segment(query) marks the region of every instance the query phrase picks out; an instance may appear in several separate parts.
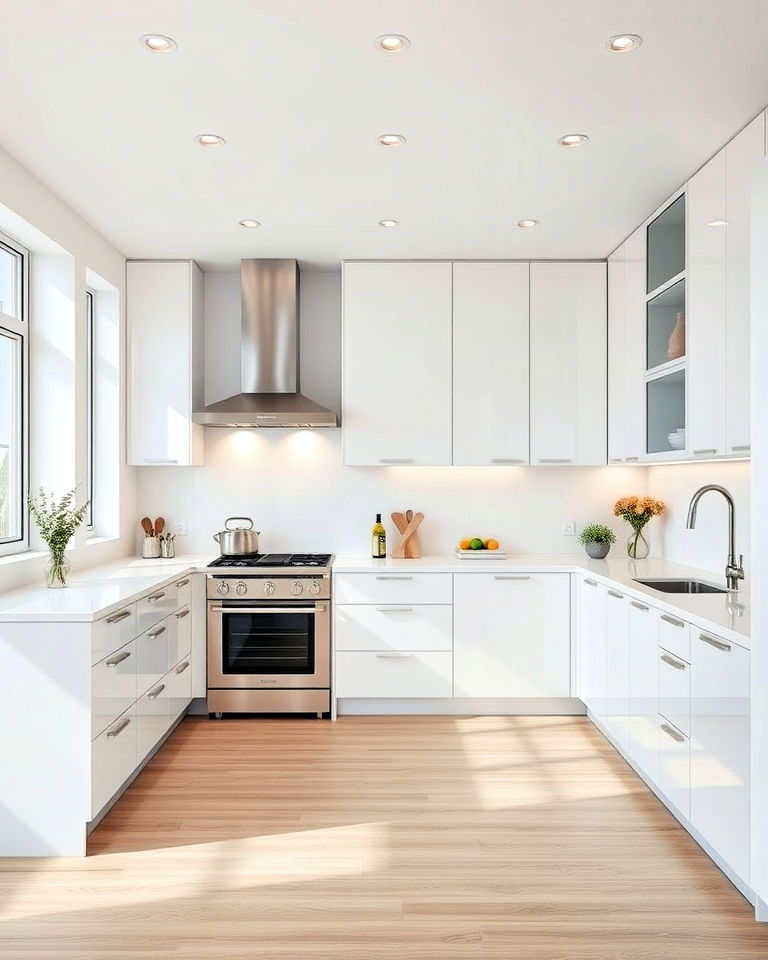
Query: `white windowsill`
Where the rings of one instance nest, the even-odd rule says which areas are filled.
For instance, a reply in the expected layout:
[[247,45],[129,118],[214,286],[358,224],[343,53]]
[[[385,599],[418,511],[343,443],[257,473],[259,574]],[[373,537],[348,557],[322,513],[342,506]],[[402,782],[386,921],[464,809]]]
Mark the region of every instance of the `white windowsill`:
[[86,539],[86,547],[102,544],[115,542],[119,540],[119,537],[111,536],[101,536],[93,535]]
[[4,566],[22,562],[31,561],[48,557],[47,551],[42,551],[26,550],[21,552],[2,556],[0,556],[0,566]]

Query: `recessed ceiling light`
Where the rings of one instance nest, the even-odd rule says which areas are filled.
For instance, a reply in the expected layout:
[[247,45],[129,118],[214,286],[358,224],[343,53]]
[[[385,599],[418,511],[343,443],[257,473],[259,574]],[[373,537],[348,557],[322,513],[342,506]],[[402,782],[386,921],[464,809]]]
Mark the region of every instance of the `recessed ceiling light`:
[[707,223],[707,226],[712,227],[722,227],[728,225],[728,221],[724,219],[715,219]]
[[399,52],[409,47],[410,43],[409,39],[402,35],[389,34],[377,37],[376,43],[379,49],[388,53]]
[[201,134],[203,135],[198,135],[194,138],[197,143],[205,147],[214,147],[224,145],[226,141],[223,137],[213,134]]
[[529,228],[534,227],[538,225],[538,221],[534,219],[522,219],[517,222],[517,226],[521,228]]
[[158,34],[145,34],[140,37],[140,43],[149,51],[155,53],[167,53],[176,50],[177,46],[176,42],[170,37]]
[[393,219],[383,219],[378,222],[379,226],[387,228],[393,227],[397,226],[399,222]]
[[559,138],[559,144],[564,147],[575,147],[584,145],[589,142],[589,137],[585,134],[568,134]]
[[377,137],[377,142],[384,147],[397,147],[406,144],[406,137],[398,134],[385,134]]
[[621,53],[628,52],[638,48],[643,42],[641,36],[633,34],[624,34],[610,37],[606,42],[606,47],[610,52]]
[[238,221],[239,225],[246,228],[257,228],[261,226],[260,222],[254,219],[250,219],[246,218]]

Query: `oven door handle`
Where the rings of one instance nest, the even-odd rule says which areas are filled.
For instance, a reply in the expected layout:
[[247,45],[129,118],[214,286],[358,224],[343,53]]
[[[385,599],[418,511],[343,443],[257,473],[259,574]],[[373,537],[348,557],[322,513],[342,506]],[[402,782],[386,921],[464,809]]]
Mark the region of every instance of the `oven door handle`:
[[239,614],[248,613],[289,614],[305,613],[314,614],[326,612],[327,604],[318,604],[311,607],[304,606],[286,607],[261,607],[257,606],[249,607],[241,607],[217,605],[209,605],[210,612]]

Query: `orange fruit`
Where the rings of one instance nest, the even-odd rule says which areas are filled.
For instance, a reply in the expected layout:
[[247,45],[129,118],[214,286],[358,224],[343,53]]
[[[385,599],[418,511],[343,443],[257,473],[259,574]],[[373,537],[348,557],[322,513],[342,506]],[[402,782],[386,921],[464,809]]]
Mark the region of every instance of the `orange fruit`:
[[471,540],[468,538],[460,540],[459,547],[462,550],[466,550],[470,549]]
[[499,542],[495,539],[492,538],[487,540],[485,545],[487,549],[492,550],[497,550],[499,547]]

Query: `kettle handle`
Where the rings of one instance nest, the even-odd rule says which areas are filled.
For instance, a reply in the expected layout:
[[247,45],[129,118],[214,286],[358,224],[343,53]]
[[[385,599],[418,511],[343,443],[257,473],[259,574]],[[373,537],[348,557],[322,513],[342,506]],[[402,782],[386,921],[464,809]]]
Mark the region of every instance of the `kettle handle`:
[[231,521],[239,520],[242,521],[247,521],[248,526],[244,528],[245,527],[240,526],[235,529],[246,529],[250,530],[253,529],[253,520],[248,517],[229,517],[225,522],[225,529],[230,529],[229,525]]

